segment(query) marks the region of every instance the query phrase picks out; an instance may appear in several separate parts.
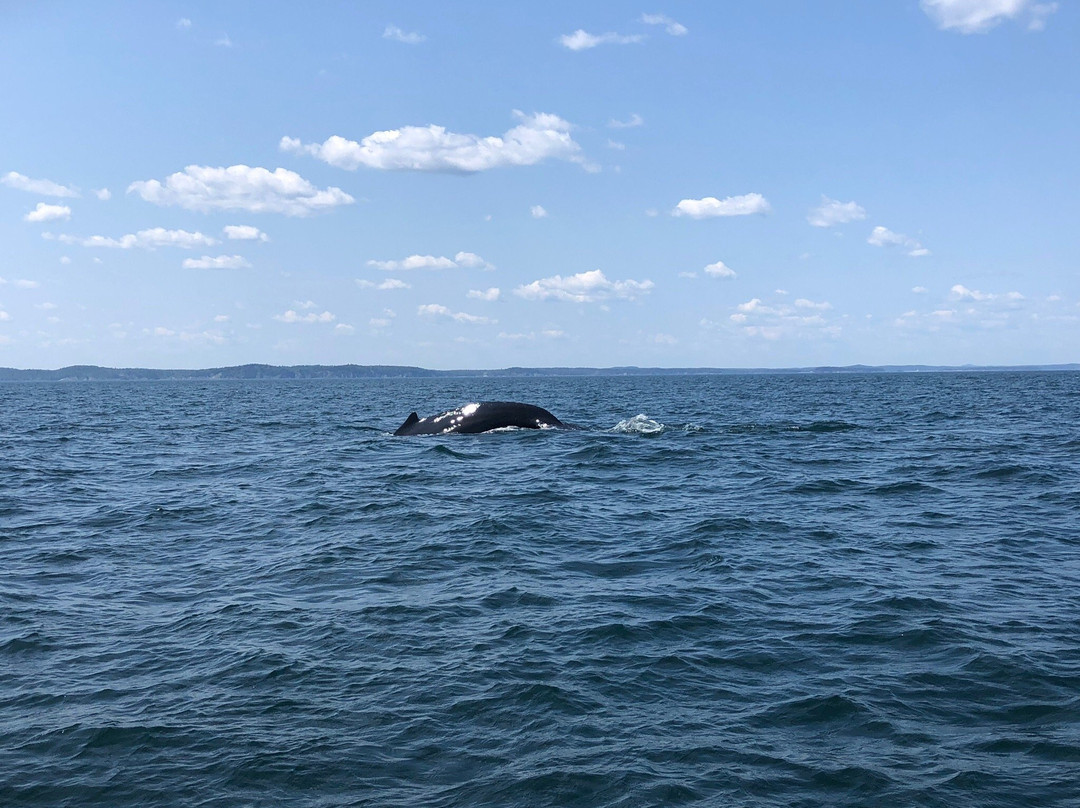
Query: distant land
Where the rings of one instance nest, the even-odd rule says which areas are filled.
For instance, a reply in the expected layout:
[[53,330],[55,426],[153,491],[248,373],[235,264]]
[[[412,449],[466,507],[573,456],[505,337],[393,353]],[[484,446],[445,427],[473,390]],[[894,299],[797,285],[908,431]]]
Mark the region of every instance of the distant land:
[[139,381],[172,380],[317,379],[404,378],[464,378],[468,377],[509,378],[577,376],[742,375],[963,372],[1080,371],[1080,363],[1008,366],[855,365],[788,368],[643,368],[634,366],[599,368],[575,367],[511,368],[488,370],[434,370],[408,366],[378,365],[305,365],[283,366],[255,364],[203,369],[108,368],[90,365],[76,365],[53,370],[0,368],[0,381]]

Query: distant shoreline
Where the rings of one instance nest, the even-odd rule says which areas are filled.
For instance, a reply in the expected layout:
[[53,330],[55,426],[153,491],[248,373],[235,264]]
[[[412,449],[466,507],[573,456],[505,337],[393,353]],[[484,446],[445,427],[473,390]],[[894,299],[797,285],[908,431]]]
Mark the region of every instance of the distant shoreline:
[[786,368],[647,368],[633,366],[600,368],[578,367],[509,368],[489,370],[434,370],[410,366],[374,365],[308,365],[278,366],[266,364],[253,364],[193,370],[189,369],[111,368],[89,365],[75,365],[52,370],[0,368],[0,382],[206,380],[288,379],[296,380],[327,379],[457,378],[507,378],[649,376],[754,375],[817,375],[840,374],[991,372],[1037,372],[1080,371],[1080,363],[1002,366],[863,365]]

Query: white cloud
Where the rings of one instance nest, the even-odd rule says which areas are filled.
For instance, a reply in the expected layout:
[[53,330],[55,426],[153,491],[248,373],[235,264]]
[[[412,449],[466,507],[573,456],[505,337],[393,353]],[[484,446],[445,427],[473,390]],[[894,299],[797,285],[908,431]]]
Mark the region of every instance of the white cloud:
[[369,320],[369,326],[375,329],[387,328],[392,324],[392,320],[387,318],[373,318]]
[[356,280],[357,285],[363,288],[374,288],[380,290],[387,290],[406,289],[411,288],[411,285],[395,278],[389,278],[377,284],[369,280],[359,279]]
[[0,277],[0,286],[10,283],[17,288],[29,289],[36,288],[40,286],[39,282],[27,279],[18,279],[9,281],[2,277]]
[[876,226],[867,240],[869,244],[880,247],[895,246],[905,249],[910,257],[918,257],[929,255],[930,251],[922,246],[918,241],[906,235],[894,232],[883,226]]
[[530,116],[516,110],[513,115],[521,122],[499,137],[448,132],[444,127],[432,125],[426,127],[406,126],[398,129],[375,132],[358,142],[335,135],[320,144],[304,144],[298,139],[284,136],[278,145],[282,151],[310,155],[338,168],[354,170],[362,166],[374,169],[464,173],[472,173],[501,167],[533,165],[549,158],[565,160],[584,164],[580,147],[570,136],[571,124],[555,115],[540,112]]
[[162,326],[158,326],[153,329],[152,333],[156,336],[168,337],[169,336],[173,336],[177,333],[175,331]]
[[544,218],[548,217],[548,213],[545,208],[540,205],[535,205],[530,207],[530,213],[533,218]]
[[677,338],[672,335],[664,333],[656,333],[651,339],[652,342],[663,345],[674,345],[678,342]]
[[494,265],[488,263],[477,254],[469,252],[459,252],[455,254],[454,259],[458,266],[466,268],[482,268],[488,270],[495,269]]
[[95,189],[94,192],[95,196],[101,201],[107,201],[111,199],[111,191],[107,188]]
[[803,309],[811,309],[823,311],[828,310],[832,308],[831,304],[825,301],[817,302],[804,298],[799,298],[794,301],[795,307]]
[[227,33],[223,35],[213,42],[217,46],[231,48],[233,44]]
[[821,205],[810,212],[806,219],[812,226],[826,228],[866,218],[866,210],[853,201],[845,203],[840,202],[823,195]]
[[257,227],[248,225],[229,225],[222,228],[226,237],[231,240],[259,240],[265,242],[269,240],[268,236]]
[[614,119],[609,120],[608,127],[620,129],[627,128],[634,128],[642,126],[644,123],[644,119],[638,113],[634,113],[625,121]]
[[229,315],[219,314],[214,317],[214,322],[221,323],[227,322],[231,319]]
[[61,256],[60,260],[59,258],[61,264],[65,265],[69,265],[71,262],[71,260],[69,256]]
[[760,193],[750,193],[744,195],[728,197],[722,200],[712,197],[706,197],[702,199],[687,199],[681,200],[672,212],[673,216],[687,216],[697,219],[726,216],[737,216],[768,212],[771,208],[768,202]]
[[601,301],[611,298],[632,299],[641,294],[646,294],[655,286],[651,280],[637,281],[632,280],[614,281],[608,280],[600,269],[565,277],[557,275],[520,286],[514,290],[515,294],[526,299],[543,300],[550,298],[578,303],[587,303]]
[[369,260],[366,265],[388,271],[395,271],[421,269],[435,269],[472,268],[495,269],[492,265],[475,253],[459,251],[452,259],[444,256],[422,255],[412,255],[400,260]]
[[355,330],[353,326],[345,323],[337,323],[334,328],[334,333],[342,335],[349,335],[353,334]]
[[773,310],[764,306],[760,298],[753,298],[749,301],[737,305],[737,309],[741,312],[770,312]]
[[[828,321],[823,314],[832,309],[832,305],[824,300],[819,302],[803,298],[796,299],[793,305],[781,301],[772,306],[756,297],[735,306],[735,312],[729,315],[729,322],[746,336],[774,340],[784,337],[805,338],[836,337],[841,333],[841,327],[837,321]],[[702,327],[719,328],[721,324],[711,321],[702,321]]]
[[63,205],[53,205],[42,202],[38,202],[35,209],[24,216],[24,220],[28,222],[41,222],[53,220],[65,220],[70,219],[71,213],[70,207]]
[[492,287],[486,290],[471,290],[467,293],[467,297],[471,299],[476,299],[490,302],[498,300],[500,296],[500,288]]
[[967,288],[959,283],[951,287],[950,292],[955,298],[962,299],[968,299],[976,301],[985,301],[994,299],[995,295]]
[[186,209],[205,212],[225,210],[243,210],[256,213],[271,212],[294,216],[304,216],[354,202],[354,198],[335,186],[321,190],[294,172],[279,167],[272,172],[265,168],[240,165],[217,167],[191,165],[167,177],[164,183],[154,180],[138,181],[131,184],[127,190],[137,192],[144,200],[160,205],[177,205]]
[[646,38],[642,35],[623,35],[612,32],[596,35],[590,34],[579,28],[571,34],[561,35],[556,41],[565,48],[574,51],[590,49],[602,44],[632,44],[641,42]]
[[188,18],[179,18],[176,23],[176,28],[183,30],[190,29],[192,25],[192,21]]
[[606,143],[607,147],[614,150],[623,151],[626,149],[626,145],[624,143],[608,139]]
[[1005,20],[1027,17],[1029,30],[1040,30],[1044,27],[1046,18],[1057,10],[1058,4],[1054,2],[1037,2],[1033,0],[921,0],[921,9],[943,30],[953,30],[964,34],[981,33],[988,31]]
[[427,36],[414,32],[406,32],[396,25],[387,25],[382,35],[382,38],[392,40],[411,45],[420,44],[426,40]]
[[928,292],[928,288],[921,286],[914,286],[911,291],[917,294],[923,294]]
[[73,188],[64,186],[46,179],[32,179],[24,175],[11,171],[0,178],[0,183],[17,190],[25,191],[45,196],[76,198],[80,196],[79,192]]
[[305,301],[298,301],[294,302],[294,307],[304,310],[308,310],[318,308],[318,304],[310,300]]
[[87,247],[98,247],[124,249],[140,248],[149,249],[172,246],[188,249],[200,246],[211,246],[218,243],[217,239],[207,236],[198,231],[170,230],[159,227],[139,231],[134,234],[123,235],[119,239],[97,235],[84,238],[67,235],[61,235],[56,238],[63,243],[78,244]]
[[682,36],[688,34],[688,28],[663,14],[652,14],[644,13],[641,18],[641,22],[650,25],[661,25],[665,26],[665,30],[669,35],[676,36]]
[[462,312],[454,312],[445,306],[438,304],[423,304],[418,307],[417,315],[424,316],[432,316],[447,317],[459,322],[464,322],[472,324],[489,324],[493,322],[491,319],[480,316],[472,315]]
[[307,324],[318,323],[328,323],[333,322],[337,317],[328,311],[324,311],[320,314],[313,312],[302,315],[291,309],[280,315],[275,315],[273,319],[287,323],[303,323]]
[[186,269],[229,269],[248,268],[252,266],[245,258],[239,255],[222,255],[215,257],[205,255],[198,259],[188,259],[184,260],[182,266]]
[[729,278],[736,278],[736,272],[728,267],[721,260],[704,267],[704,272],[709,275],[714,277]]

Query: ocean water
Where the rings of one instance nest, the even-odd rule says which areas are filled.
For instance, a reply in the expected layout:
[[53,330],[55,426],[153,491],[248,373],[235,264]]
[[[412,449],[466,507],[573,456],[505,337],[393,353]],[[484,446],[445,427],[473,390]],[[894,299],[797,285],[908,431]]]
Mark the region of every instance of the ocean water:
[[[1078,806],[1080,793],[1080,373],[966,373],[962,374],[0,384],[0,806],[87,806]],[[406,438],[390,436],[413,408],[423,415],[480,399],[528,400],[585,429]]]

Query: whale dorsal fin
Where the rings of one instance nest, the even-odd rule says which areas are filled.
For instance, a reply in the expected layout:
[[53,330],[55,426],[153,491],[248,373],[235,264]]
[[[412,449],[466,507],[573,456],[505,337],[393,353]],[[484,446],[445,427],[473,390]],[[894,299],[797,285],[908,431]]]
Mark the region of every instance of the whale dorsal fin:
[[402,425],[398,429],[395,433],[395,435],[399,435],[412,426],[419,422],[418,414],[415,411],[410,414]]

